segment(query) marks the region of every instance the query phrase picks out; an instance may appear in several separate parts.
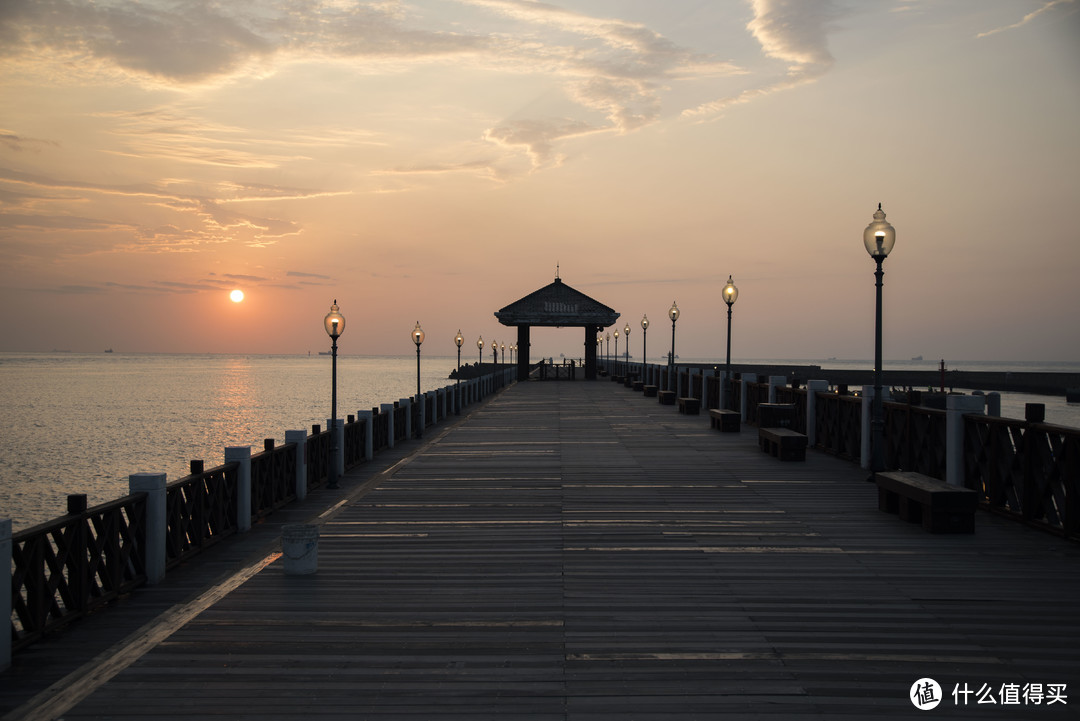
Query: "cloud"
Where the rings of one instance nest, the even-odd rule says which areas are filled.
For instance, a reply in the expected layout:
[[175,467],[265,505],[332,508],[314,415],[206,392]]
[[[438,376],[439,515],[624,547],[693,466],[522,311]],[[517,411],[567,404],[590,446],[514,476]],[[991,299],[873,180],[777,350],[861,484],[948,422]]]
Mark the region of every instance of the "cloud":
[[198,0],[176,3],[124,0],[5,0],[0,16],[0,53],[17,57],[46,48],[64,61],[79,60],[111,66],[133,77],[155,78],[182,84],[205,82],[279,57],[288,55],[381,58],[432,56],[473,51],[485,38],[419,30],[401,26],[401,15],[394,3],[344,3],[331,0],[282,0],[253,3],[221,3]]
[[554,145],[556,141],[602,131],[602,129],[577,120],[564,118],[544,120],[518,120],[488,130],[485,134],[485,139],[508,148],[521,147],[530,158],[534,168],[560,165],[564,157],[555,154]]
[[75,285],[63,285],[50,289],[53,292],[63,294],[96,294],[105,292],[104,288],[97,286]]
[[315,279],[330,280],[330,276],[320,274],[295,271],[288,271],[286,274],[287,277],[314,278]]
[[[48,65],[56,76],[82,72],[132,82],[181,89],[202,84],[232,82],[245,76],[266,78],[288,63],[332,62],[361,75],[396,73],[450,58],[463,70],[543,78],[576,106],[571,111],[509,116],[475,133],[511,158],[524,155],[534,167],[556,167],[565,157],[554,150],[558,142],[593,132],[628,133],[658,121],[663,110],[662,97],[673,82],[742,72],[732,62],[684,48],[641,23],[589,15],[530,0],[459,0],[459,4],[480,17],[470,31],[438,10],[396,2],[345,2],[341,0],[264,0],[238,3],[113,0],[6,0],[0,11],[0,57],[8,74],[17,74],[21,62],[40,72]],[[396,141],[360,131],[306,129],[281,138],[252,137],[244,129],[193,121],[161,108],[141,113],[116,113],[116,134],[124,139],[124,148],[110,151],[133,158],[157,157],[191,164],[233,169],[273,169],[333,143],[389,145]],[[487,177],[506,177],[506,163],[468,160],[451,165]]]
[[521,29],[520,34],[530,39],[506,39],[500,49],[500,61],[520,65],[519,72],[546,72],[561,80],[566,96],[588,111],[602,113],[605,123],[593,122],[577,117],[512,119],[485,130],[484,138],[502,147],[524,151],[535,168],[560,165],[563,157],[554,152],[555,142],[597,132],[627,133],[657,121],[661,115],[661,91],[680,78],[735,74],[740,71],[734,64],[680,47],[644,25],[616,19],[593,17],[532,0],[461,0],[465,3],[514,20],[525,28],[550,29],[557,33],[542,43],[531,40],[534,34]]
[[[191,251],[201,246],[232,242],[240,242],[252,247],[266,247],[285,237],[299,234],[303,228],[294,221],[243,213],[225,207],[217,199],[191,194],[173,193],[156,184],[110,185],[68,180],[0,168],[0,200],[20,201],[12,205],[26,205],[20,200],[29,196],[2,188],[3,184],[19,187],[31,187],[41,192],[34,199],[47,198],[56,193],[75,193],[73,197],[52,200],[79,203],[92,197],[111,196],[141,200],[146,208],[163,208],[179,217],[177,222],[151,226],[136,223],[89,218],[52,210],[40,213],[4,212],[0,205],[0,228],[11,228],[28,232],[50,230],[91,231],[116,230],[113,246],[99,245],[95,252],[122,251]],[[295,188],[281,191],[276,199],[313,197],[322,194],[298,192]],[[271,198],[270,186],[262,186],[264,193]],[[196,218],[196,223],[181,222],[181,218]]]
[[787,75],[746,90],[737,95],[719,99],[684,111],[683,116],[702,118],[716,117],[728,106],[747,103],[764,96],[812,82],[830,70],[834,61],[828,49],[828,34],[840,14],[832,0],[752,0],[753,18],[746,27],[758,42],[766,56],[787,63]]
[[27,150],[38,150],[43,146],[58,146],[59,144],[53,141],[34,138],[23,137],[9,130],[0,129],[0,145],[6,148],[17,152]]
[[997,28],[977,34],[975,37],[980,39],[994,34],[1021,27],[1042,14],[1051,10],[1056,7],[1072,3],[1075,0],[1049,0],[1040,8],[1026,15],[1019,21],[1010,25]]

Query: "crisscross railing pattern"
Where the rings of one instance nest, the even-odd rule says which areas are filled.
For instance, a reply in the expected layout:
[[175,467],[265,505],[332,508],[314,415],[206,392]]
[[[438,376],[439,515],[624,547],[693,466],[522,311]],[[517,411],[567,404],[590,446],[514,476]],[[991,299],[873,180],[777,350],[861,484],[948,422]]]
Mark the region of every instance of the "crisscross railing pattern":
[[965,415],[964,453],[965,485],[979,492],[984,503],[991,509],[1073,538],[1080,538],[1080,430],[1053,425],[978,415]]
[[193,461],[191,475],[166,485],[166,567],[174,566],[208,546],[237,531],[237,499],[238,463],[229,463],[204,472],[201,461]]
[[12,648],[17,649],[29,644],[47,632],[93,610],[145,581],[144,559],[146,494],[137,493],[18,532],[12,536],[12,594],[13,614],[11,622]]

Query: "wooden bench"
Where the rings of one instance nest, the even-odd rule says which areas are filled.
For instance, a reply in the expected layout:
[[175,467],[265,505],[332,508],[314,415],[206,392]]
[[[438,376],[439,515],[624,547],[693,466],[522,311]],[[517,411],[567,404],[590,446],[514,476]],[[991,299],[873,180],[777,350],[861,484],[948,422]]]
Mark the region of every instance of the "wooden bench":
[[912,523],[921,523],[924,529],[933,533],[974,533],[974,516],[979,496],[974,490],[949,484],[919,473],[903,471],[889,471],[874,474],[878,489],[879,509],[886,512],[899,514],[900,518]]
[[741,414],[737,411],[722,409],[709,409],[711,428],[717,428],[722,432],[740,432],[741,422]]
[[645,397],[657,397],[658,393],[658,386],[654,385],[643,385],[642,389]]
[[658,402],[664,405],[674,405],[675,401],[675,392],[668,390],[661,390],[657,392]]
[[691,415],[696,415],[700,414],[700,399],[693,397],[681,397],[677,399],[678,409],[680,413]]
[[762,451],[768,453],[782,461],[804,461],[807,444],[807,436],[787,428],[759,428],[759,443]]
[[632,384],[632,389],[639,392],[643,390],[644,385],[643,381],[639,380],[635,380]]

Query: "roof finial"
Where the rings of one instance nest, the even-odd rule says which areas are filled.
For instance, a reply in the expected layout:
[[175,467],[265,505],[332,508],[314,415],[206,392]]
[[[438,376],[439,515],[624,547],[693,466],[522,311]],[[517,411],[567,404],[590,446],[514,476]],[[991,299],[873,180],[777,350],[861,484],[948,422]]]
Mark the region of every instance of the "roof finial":
[[555,279],[558,280],[560,279],[560,274],[559,270],[560,266],[557,260],[556,275]]

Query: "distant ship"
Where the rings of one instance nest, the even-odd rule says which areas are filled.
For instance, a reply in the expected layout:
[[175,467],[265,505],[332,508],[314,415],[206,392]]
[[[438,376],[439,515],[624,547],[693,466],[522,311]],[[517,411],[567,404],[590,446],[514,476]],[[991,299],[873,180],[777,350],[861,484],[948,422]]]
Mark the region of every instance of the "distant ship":
[[923,356],[919,355],[911,358],[912,361],[924,361]]
[[328,356],[332,354],[332,352],[330,351],[319,351],[318,354],[322,356]]
[[104,350],[104,353],[113,353],[113,349],[112,348],[108,348]]

